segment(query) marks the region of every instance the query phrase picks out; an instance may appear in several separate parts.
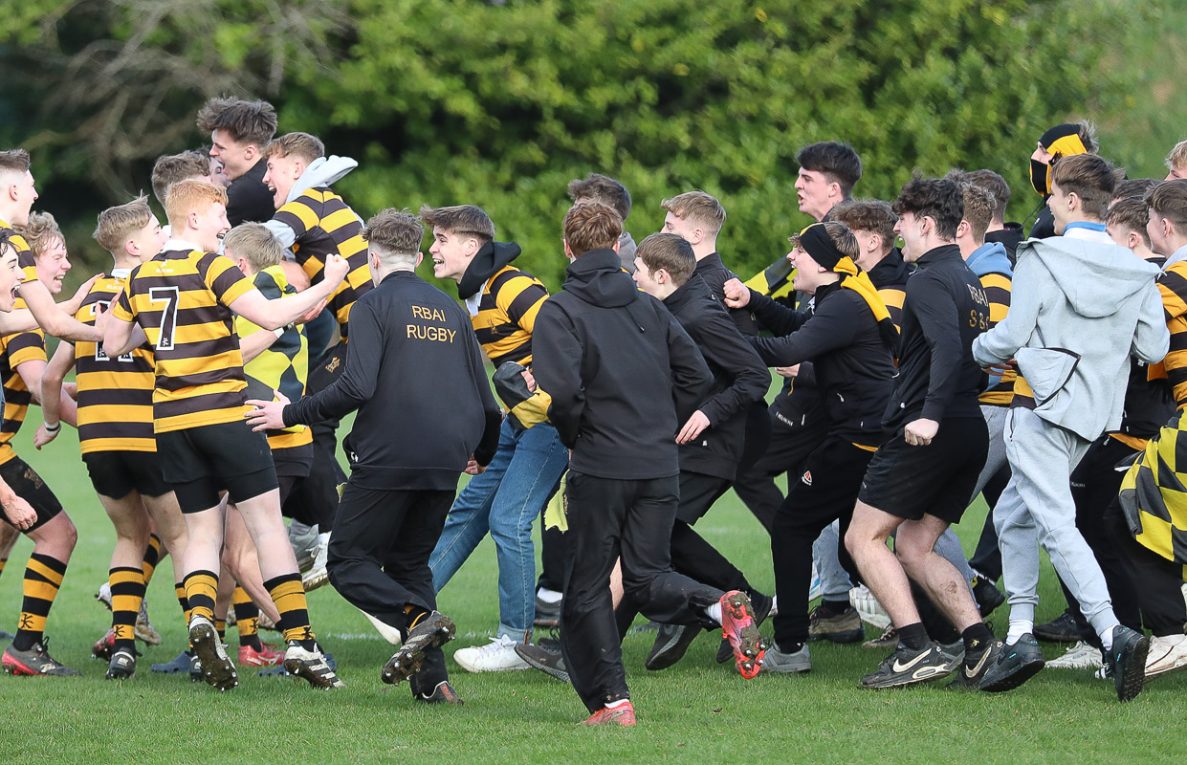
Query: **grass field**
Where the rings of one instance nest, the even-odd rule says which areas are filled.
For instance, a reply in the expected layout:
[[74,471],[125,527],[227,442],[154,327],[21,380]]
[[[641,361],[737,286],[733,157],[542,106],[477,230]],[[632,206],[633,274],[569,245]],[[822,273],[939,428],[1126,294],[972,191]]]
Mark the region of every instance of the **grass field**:
[[[239,688],[227,695],[177,677],[153,675],[147,664],[170,659],[181,647],[185,632],[173,598],[171,567],[165,563],[150,587],[151,614],[166,642],[145,652],[137,677],[119,684],[103,680],[105,664],[89,658],[89,646],[108,626],[109,615],[91,596],[106,574],[113,533],[93,495],[69,431],[45,452],[33,452],[28,440],[39,417],[34,413],[17,447],[53,486],[79,528],[79,545],[48,625],[54,657],[83,671],[83,678],[0,678],[4,717],[0,735],[2,761],[31,763],[186,762],[214,759],[240,763],[319,762],[677,762],[934,763],[950,761],[1028,763],[1181,762],[1187,715],[1187,674],[1158,680],[1130,705],[1117,704],[1111,686],[1082,673],[1047,671],[1019,690],[1007,695],[957,694],[936,686],[878,693],[858,689],[856,680],[883,657],[859,647],[813,646],[814,672],[798,677],[761,676],[749,683],[711,660],[718,641],[702,636],[679,666],[655,675],[642,668],[652,633],[631,634],[625,643],[625,659],[640,722],[635,730],[584,729],[576,724],[585,712],[571,688],[535,671],[470,676],[451,663],[454,683],[467,704],[460,709],[414,705],[406,688],[382,685],[377,672],[392,650],[329,586],[310,595],[314,626],[336,658],[347,689],[332,693],[315,692],[302,683],[244,675]],[[497,621],[494,558],[489,539],[441,595],[440,608],[457,620],[460,635],[448,650],[481,641]],[[738,562],[760,587],[772,587],[769,546],[761,529],[731,494],[698,528]],[[0,625],[12,631],[20,603],[20,576],[31,545],[20,541],[0,582]],[[1060,611],[1051,576],[1046,576],[1040,619]],[[984,507],[971,510],[965,527],[979,530]],[[1005,612],[997,613],[998,632],[1004,631]]]

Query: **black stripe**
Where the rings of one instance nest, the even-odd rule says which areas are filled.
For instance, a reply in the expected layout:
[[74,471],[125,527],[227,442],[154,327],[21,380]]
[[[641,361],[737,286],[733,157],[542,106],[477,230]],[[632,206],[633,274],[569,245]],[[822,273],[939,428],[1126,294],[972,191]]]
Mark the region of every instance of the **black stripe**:
[[519,293],[508,308],[508,314],[512,320],[518,322],[534,305],[548,298],[548,291],[539,285],[531,284]]
[[199,395],[180,400],[167,402],[159,402],[154,404],[154,415],[157,419],[210,412],[219,410],[241,408],[244,404],[246,398],[243,391],[236,392],[224,392]]
[[181,376],[169,377],[157,376],[156,385],[158,389],[166,391],[176,391],[188,387],[217,383],[232,380],[244,380],[243,368],[238,366],[233,366],[220,369],[203,371],[199,373]]
[[100,406],[151,406],[153,391],[136,388],[99,388],[79,392],[79,407]]

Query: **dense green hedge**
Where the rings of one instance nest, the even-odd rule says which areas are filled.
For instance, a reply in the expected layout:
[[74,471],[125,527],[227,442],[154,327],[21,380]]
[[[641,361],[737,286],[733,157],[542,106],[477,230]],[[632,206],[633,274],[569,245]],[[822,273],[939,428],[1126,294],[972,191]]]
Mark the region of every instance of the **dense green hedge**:
[[[696,186],[721,197],[729,213],[720,248],[738,271],[750,271],[784,251],[786,234],[804,224],[792,188],[797,148],[811,141],[842,138],[857,147],[867,168],[858,195],[888,197],[915,171],[938,174],[953,166],[994,168],[1007,177],[1016,191],[1011,217],[1025,217],[1039,200],[1026,186],[1027,158],[1041,130],[1062,119],[1119,114],[1144,63],[1127,55],[1158,22],[1165,5],[1104,0],[862,0],[735,2],[550,0],[496,3],[431,0],[340,0],[279,4],[271,0],[40,2],[15,4],[4,59],[7,119],[0,123],[0,140],[33,149],[45,207],[86,233],[96,210],[144,187],[153,156],[202,142],[192,119],[205,96],[224,91],[267,97],[279,107],[282,131],[301,129],[323,135],[331,152],[358,157],[362,165],[339,188],[364,216],[381,207],[473,202],[489,210],[503,237],[524,245],[523,264],[554,285],[564,270],[559,241],[567,181],[595,170],[619,177],[631,188],[636,205],[627,227],[639,238],[659,227],[661,198]],[[1106,153],[1128,162],[1144,136],[1105,136]],[[72,237],[72,250],[95,257],[94,243]]]

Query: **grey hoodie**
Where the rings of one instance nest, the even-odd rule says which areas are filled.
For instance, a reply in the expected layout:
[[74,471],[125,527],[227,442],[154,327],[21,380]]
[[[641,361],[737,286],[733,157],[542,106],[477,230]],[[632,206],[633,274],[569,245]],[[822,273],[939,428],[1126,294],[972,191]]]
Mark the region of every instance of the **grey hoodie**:
[[1041,240],[1029,239],[1018,247],[1010,309],[1005,319],[973,342],[972,350],[977,363],[987,366],[1016,358],[1020,372],[1034,391],[1037,415],[1090,441],[1120,425],[1131,355],[1147,363],[1160,362],[1168,351],[1169,340],[1160,297],[1155,285],[1158,269],[1119,246],[1078,237],[1060,236]]
[[[333,155],[314,160],[296,181],[287,196],[285,203],[292,202],[308,189],[332,185],[357,167],[358,162],[350,158]],[[287,251],[296,242],[296,234],[288,225],[273,218],[264,224]]]

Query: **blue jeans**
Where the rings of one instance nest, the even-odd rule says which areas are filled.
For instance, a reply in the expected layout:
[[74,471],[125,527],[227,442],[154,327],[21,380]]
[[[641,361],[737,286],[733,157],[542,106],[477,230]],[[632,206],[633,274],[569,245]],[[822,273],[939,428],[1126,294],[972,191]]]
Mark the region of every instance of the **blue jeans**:
[[501,427],[498,447],[495,456],[482,474],[473,477],[453,503],[440,538],[429,560],[435,590],[439,593],[489,531],[496,547],[500,618],[498,633],[521,642],[529,632],[535,617],[535,558],[531,532],[533,523],[556,490],[568,462],[568,454],[555,428],[545,422],[518,434],[505,418]]

